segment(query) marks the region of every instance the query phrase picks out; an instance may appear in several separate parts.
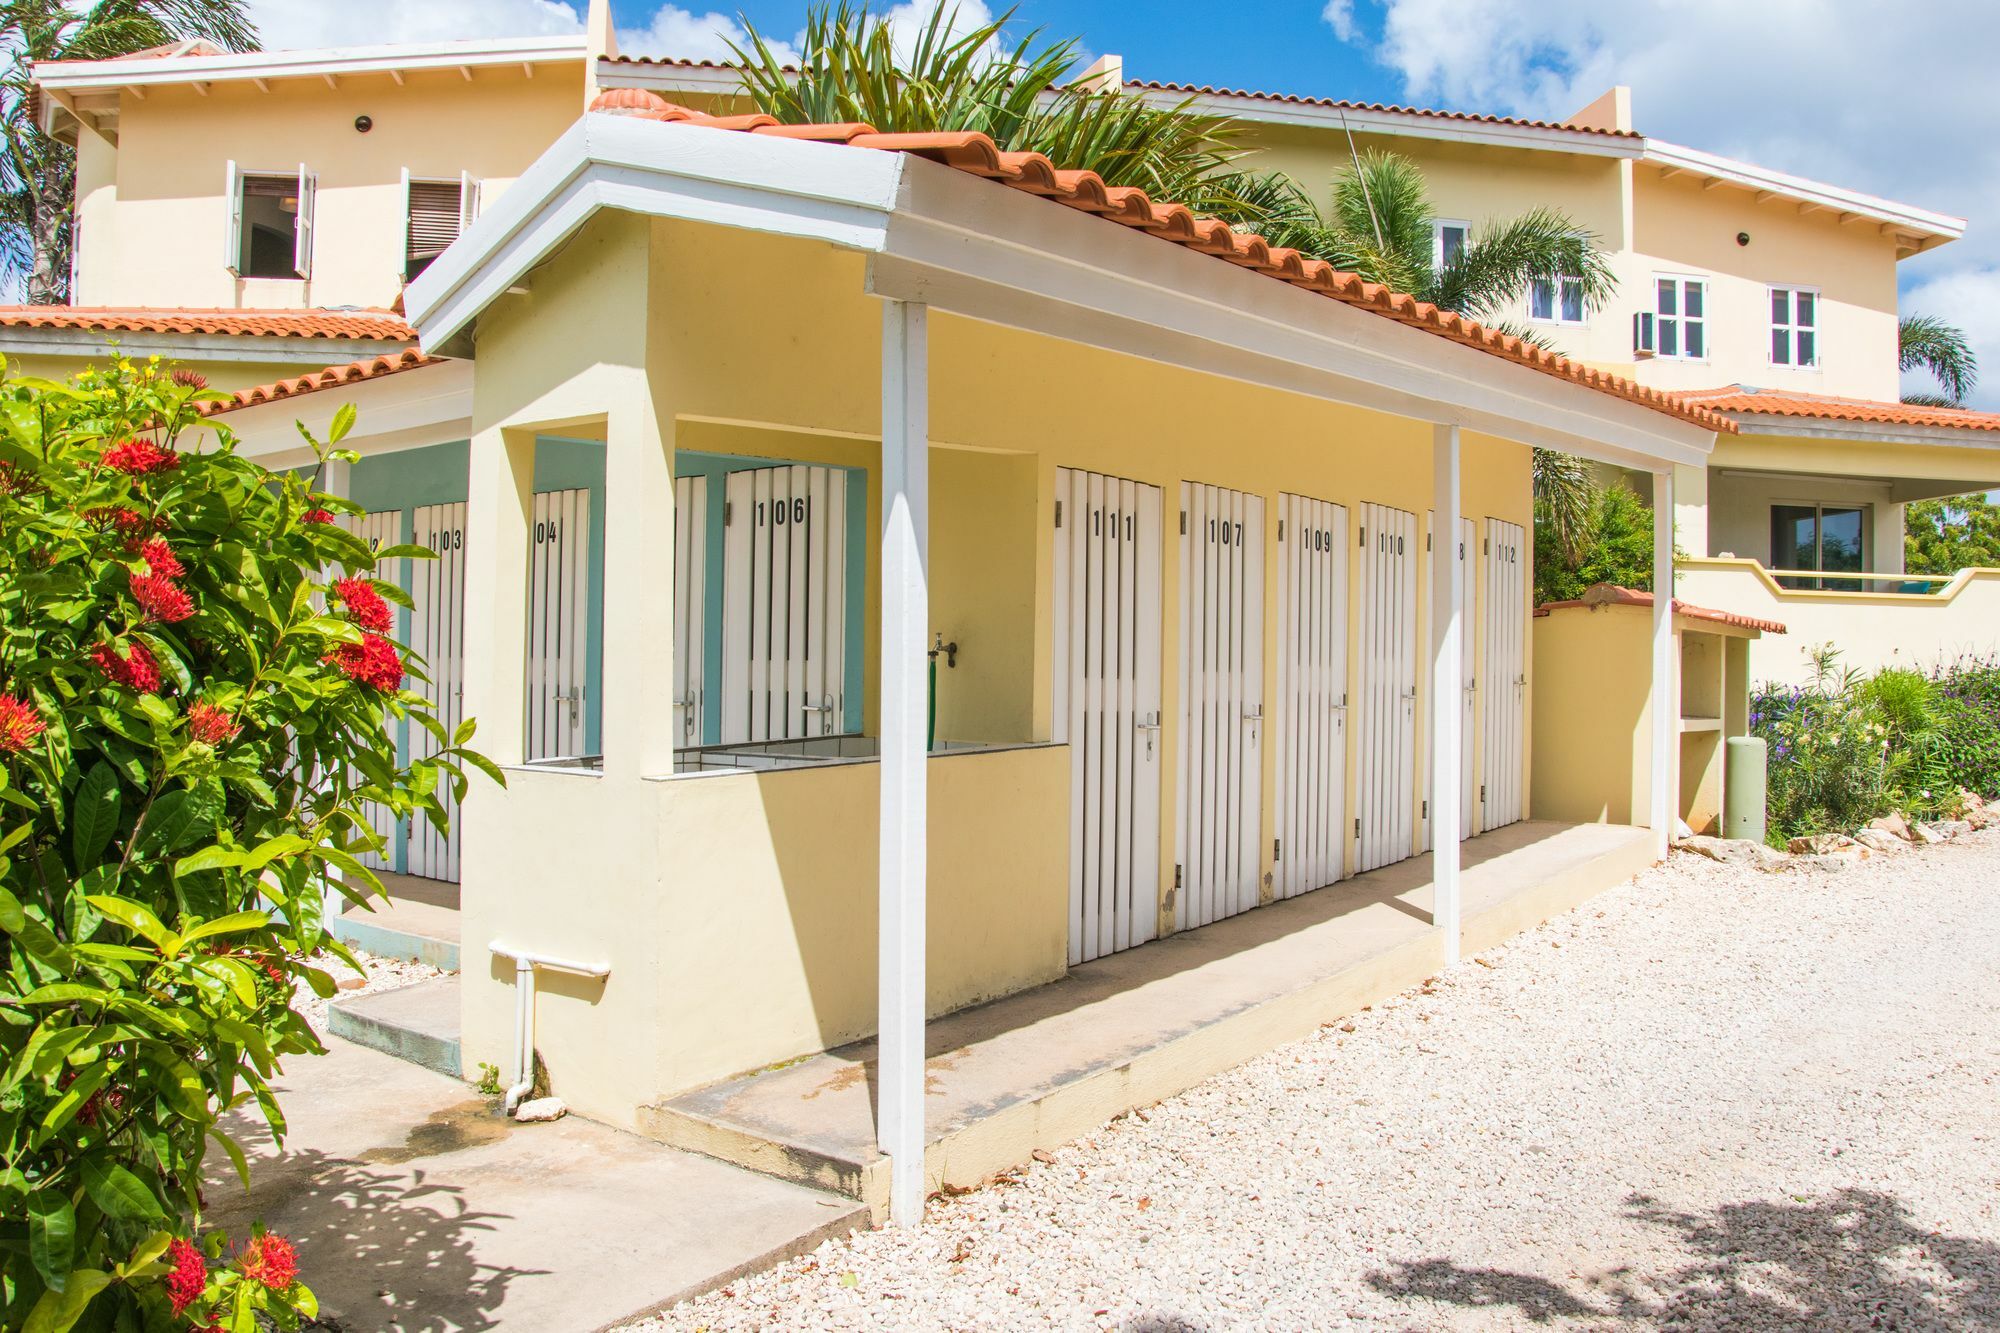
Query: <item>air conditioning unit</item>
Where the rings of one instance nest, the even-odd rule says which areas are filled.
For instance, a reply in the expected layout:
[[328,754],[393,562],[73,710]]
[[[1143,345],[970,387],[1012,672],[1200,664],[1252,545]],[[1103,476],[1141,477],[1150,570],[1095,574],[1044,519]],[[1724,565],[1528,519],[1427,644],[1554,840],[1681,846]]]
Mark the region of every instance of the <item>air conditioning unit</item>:
[[1656,345],[1655,314],[1651,312],[1639,312],[1633,316],[1633,350],[1635,358],[1646,358],[1656,355]]

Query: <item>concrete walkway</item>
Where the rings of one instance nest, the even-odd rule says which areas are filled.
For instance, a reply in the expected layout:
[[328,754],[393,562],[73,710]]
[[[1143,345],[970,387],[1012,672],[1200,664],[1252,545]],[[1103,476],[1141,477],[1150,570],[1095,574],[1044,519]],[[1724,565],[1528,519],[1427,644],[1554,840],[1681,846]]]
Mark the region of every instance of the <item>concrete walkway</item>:
[[576,1118],[540,1125],[517,1125],[496,1115],[489,1100],[457,1081],[331,1037],[326,1057],[294,1057],[276,1087],[292,1128],[280,1157],[256,1113],[232,1116],[228,1127],[251,1156],[253,1189],[247,1197],[220,1149],[209,1158],[210,1221],[241,1237],[255,1218],[299,1244],[303,1275],[318,1294],[323,1310],[348,1331],[511,1329],[550,1333],[599,1329],[706,1290],[864,1223],[867,1210],[857,1203],[765,1177]]

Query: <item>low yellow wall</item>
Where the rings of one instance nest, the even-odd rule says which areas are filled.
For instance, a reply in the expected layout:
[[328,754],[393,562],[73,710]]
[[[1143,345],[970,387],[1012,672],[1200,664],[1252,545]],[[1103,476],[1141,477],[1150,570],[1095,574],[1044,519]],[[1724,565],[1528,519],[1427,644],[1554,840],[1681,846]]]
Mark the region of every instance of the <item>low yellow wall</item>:
[[2000,569],[1965,569],[1934,595],[1798,591],[1782,588],[1753,560],[1714,558],[1680,562],[1677,577],[1681,597],[1689,602],[1784,624],[1788,634],[1751,642],[1748,674],[1752,683],[1806,684],[1812,679],[1811,649],[1830,642],[1840,650],[1837,666],[1868,672],[1891,666],[1923,669],[1967,655],[1990,655],[2000,652]]
[[[486,789],[466,809],[465,943],[464,1061],[470,1075],[482,1061],[510,1070],[514,995],[512,964],[477,956],[494,938],[586,962],[608,961],[613,973],[603,984],[544,974],[537,1042],[555,1090],[583,1114],[629,1126],[639,1105],[658,1097],[871,1035],[876,1015],[878,765],[865,762],[761,773],[714,774],[630,783],[588,775],[514,770],[506,793]],[[936,756],[929,764],[928,1008],[933,1016],[1058,978],[1065,972],[1069,765],[1064,746]],[[488,863],[502,825],[513,864],[505,874]]]
[[1537,819],[1640,824],[1648,823],[1651,795],[1650,666],[1651,608],[1611,605],[1593,609],[1565,608],[1533,620],[1533,676],[1531,805]]

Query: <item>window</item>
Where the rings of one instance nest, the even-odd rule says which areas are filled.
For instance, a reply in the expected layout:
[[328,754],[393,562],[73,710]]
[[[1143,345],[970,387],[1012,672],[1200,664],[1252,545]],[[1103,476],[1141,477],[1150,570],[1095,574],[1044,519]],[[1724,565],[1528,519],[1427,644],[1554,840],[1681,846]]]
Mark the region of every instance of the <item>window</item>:
[[1661,275],[1656,278],[1656,351],[1659,356],[1695,360],[1706,360],[1705,313],[1705,279]]
[[[1826,506],[1814,504],[1780,504],[1772,506],[1772,568],[1837,573],[1860,573],[1866,569],[1866,536],[1869,512],[1866,506]],[[1864,586],[1859,580],[1782,576],[1778,580],[1782,586],[1809,590],[1860,591]]]
[[1773,365],[1809,368],[1817,366],[1816,328],[1818,293],[1815,289],[1772,287],[1771,292],[1771,361]]
[[242,172],[234,161],[227,163],[226,192],[230,210],[226,247],[226,266],[231,273],[242,278],[300,279],[310,278],[316,177],[302,165],[294,172],[274,173]]
[[1529,317],[1535,321],[1580,325],[1586,322],[1586,312],[1581,280],[1570,277],[1559,277],[1551,279],[1539,278],[1531,280],[1529,295]]
[[1464,251],[1469,242],[1470,224],[1464,220],[1436,219],[1433,225],[1433,269],[1442,270],[1457,259]]
[[410,178],[406,170],[404,179],[406,196],[405,281],[413,280],[460,235],[472,220],[477,210],[480,182],[467,173],[455,180],[420,180]]

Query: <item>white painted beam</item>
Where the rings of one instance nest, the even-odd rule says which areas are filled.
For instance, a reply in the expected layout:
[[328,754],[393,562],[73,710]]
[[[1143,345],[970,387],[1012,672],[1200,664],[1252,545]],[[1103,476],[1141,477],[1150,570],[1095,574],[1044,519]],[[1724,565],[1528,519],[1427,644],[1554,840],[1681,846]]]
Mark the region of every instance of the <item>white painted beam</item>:
[[892,300],[884,304],[882,372],[882,527],[881,543],[880,788],[878,1146],[891,1159],[890,1220],[894,1225],[914,1225],[922,1220],[924,1197],[924,1030],[925,1026],[927,677],[928,423],[927,306]]
[[1650,826],[1653,830],[1656,856],[1664,860],[1670,852],[1678,802],[1677,781],[1678,722],[1680,703],[1678,684],[1678,652],[1673,630],[1674,479],[1672,469],[1654,473],[1653,510],[1654,514],[1653,641],[1651,697],[1652,745]]
[[1462,738],[1459,710],[1463,680],[1463,568],[1455,547],[1461,539],[1461,448],[1459,428],[1445,424],[1434,427],[1430,618],[1431,630],[1428,734],[1430,742],[1432,783],[1429,795],[1434,903],[1432,920],[1443,936],[1444,960],[1447,968],[1460,962],[1461,918]]

